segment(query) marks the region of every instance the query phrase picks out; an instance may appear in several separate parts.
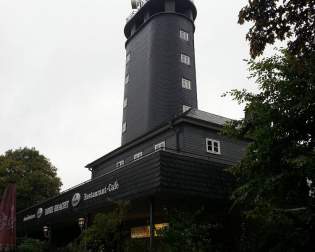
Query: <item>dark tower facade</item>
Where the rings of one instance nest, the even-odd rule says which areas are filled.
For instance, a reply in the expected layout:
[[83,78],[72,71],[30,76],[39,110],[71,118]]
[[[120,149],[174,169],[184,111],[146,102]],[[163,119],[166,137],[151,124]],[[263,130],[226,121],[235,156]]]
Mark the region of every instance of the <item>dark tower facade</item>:
[[197,13],[196,8],[191,0],[150,0],[128,18],[124,31],[127,39],[126,44],[126,67],[124,101],[122,129],[122,145],[123,145],[149,132],[182,113],[191,108],[198,108],[197,97],[194,43],[194,34],[195,28],[194,23]]

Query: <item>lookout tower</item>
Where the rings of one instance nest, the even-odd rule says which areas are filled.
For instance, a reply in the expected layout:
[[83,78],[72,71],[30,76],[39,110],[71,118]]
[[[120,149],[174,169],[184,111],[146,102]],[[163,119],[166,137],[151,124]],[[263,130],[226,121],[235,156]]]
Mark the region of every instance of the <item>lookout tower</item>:
[[[91,171],[91,179],[54,197],[17,213],[17,232],[20,238],[25,236],[38,238],[43,229],[49,233],[48,240],[57,247],[62,247],[77,237],[83,231],[79,229],[78,220],[86,226],[90,224],[96,214],[111,211],[115,202],[126,201],[130,203],[124,226],[130,229],[131,238],[150,238],[150,251],[159,251],[158,243],[154,243],[154,230],[158,227],[166,227],[170,221],[164,210],[177,209],[181,211],[190,210],[199,210],[203,205],[210,224],[217,218],[223,219],[230,204],[230,190],[235,180],[224,170],[238,163],[243,156],[248,142],[240,139],[231,139],[219,133],[230,119],[203,111],[197,109],[197,99],[194,42],[195,20],[197,13],[194,3],[190,0],[131,0],[134,10],[128,19],[124,31],[126,38],[126,66],[123,119],[122,146],[102,156],[85,166]],[[151,230],[146,233],[148,222]],[[140,250],[147,251],[147,247]],[[226,251],[234,251],[233,248]]]
[[194,23],[197,13],[194,3],[190,0],[153,0],[145,1],[135,0],[132,7],[136,8],[128,18],[124,31],[126,38],[126,64],[122,130],[122,145],[127,143],[155,129],[159,126],[191,108],[198,108],[197,100],[194,37],[195,28]]

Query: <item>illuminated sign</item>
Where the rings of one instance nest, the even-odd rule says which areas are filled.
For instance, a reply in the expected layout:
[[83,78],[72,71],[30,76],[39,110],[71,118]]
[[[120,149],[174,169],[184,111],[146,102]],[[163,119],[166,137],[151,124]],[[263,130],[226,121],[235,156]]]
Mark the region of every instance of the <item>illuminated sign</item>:
[[[137,227],[131,228],[131,238],[134,239],[149,238],[150,236],[150,226],[140,226],[142,227]],[[165,229],[169,227],[169,224],[167,223],[164,223],[160,224],[155,224],[155,230],[154,235],[155,237],[159,236],[159,232],[160,232]]]

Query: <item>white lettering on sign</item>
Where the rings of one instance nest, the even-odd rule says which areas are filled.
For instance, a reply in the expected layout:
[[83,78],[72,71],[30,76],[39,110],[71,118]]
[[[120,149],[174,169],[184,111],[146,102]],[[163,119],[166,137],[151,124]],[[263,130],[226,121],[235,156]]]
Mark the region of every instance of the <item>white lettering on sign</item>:
[[63,202],[59,204],[57,204],[53,206],[49,207],[45,209],[45,215],[50,215],[50,214],[58,212],[69,208],[69,200],[64,202]]
[[97,191],[96,191],[89,193],[85,193],[84,196],[84,201],[104,195],[105,195],[110,192],[113,192],[119,189],[119,184],[117,180],[112,184],[109,184],[103,188]]
[[29,215],[23,218],[23,222],[25,222],[36,218],[36,215],[34,214],[30,214],[32,215]]

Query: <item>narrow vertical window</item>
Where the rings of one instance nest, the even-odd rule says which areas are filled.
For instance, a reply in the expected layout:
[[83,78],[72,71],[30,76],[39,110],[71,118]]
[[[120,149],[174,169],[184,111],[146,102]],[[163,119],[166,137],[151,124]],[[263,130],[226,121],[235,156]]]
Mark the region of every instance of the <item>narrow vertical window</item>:
[[126,64],[128,64],[130,62],[131,56],[129,52],[126,56]]
[[126,97],[123,102],[123,108],[126,108],[128,104],[128,99]]
[[186,32],[182,30],[180,30],[180,38],[186,41],[189,41],[189,33]]
[[206,141],[206,145],[207,151],[208,153],[217,154],[221,154],[221,150],[220,141],[215,140],[207,138]]
[[183,105],[182,110],[183,110],[183,114],[184,113],[191,109],[191,107],[186,105]]
[[129,75],[128,73],[125,77],[125,85],[129,83]]
[[182,78],[182,88],[191,90],[191,81],[184,78]]
[[190,65],[191,64],[190,57],[184,54],[181,54],[181,61],[183,64]]
[[122,132],[125,133],[127,129],[126,126],[127,126],[125,121],[122,126]]

